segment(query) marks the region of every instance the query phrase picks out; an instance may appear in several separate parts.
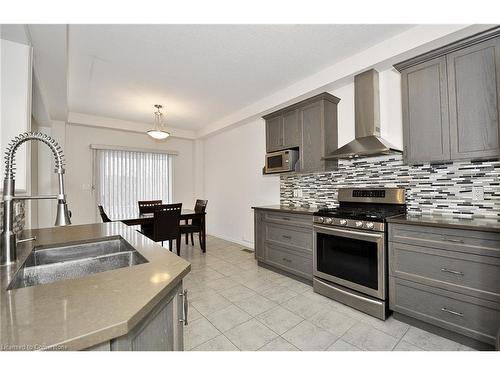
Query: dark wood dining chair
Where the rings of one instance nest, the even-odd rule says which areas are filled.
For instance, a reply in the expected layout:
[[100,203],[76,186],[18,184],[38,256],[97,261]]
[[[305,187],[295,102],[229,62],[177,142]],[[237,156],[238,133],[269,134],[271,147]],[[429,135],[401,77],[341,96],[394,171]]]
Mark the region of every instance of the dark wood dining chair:
[[182,203],[175,204],[156,205],[154,210],[153,229],[152,233],[143,233],[156,242],[160,242],[161,240],[162,246],[164,241],[169,241],[169,247],[172,252],[173,246],[173,240],[176,240],[176,245],[177,255],[180,255],[180,243],[181,239],[180,226],[180,220],[182,207]]
[[[144,201],[138,201],[139,214],[147,214],[154,213],[155,209],[157,206],[162,204],[162,200],[146,200]],[[153,225],[149,224],[144,224],[142,225],[141,226],[141,232],[146,233],[150,233],[150,235],[153,231]]]
[[102,205],[98,205],[99,213],[103,222],[104,223],[113,221],[107,216],[107,215],[104,210],[104,209]]
[[162,204],[162,200],[150,200],[146,201],[138,201],[139,213],[141,214],[150,213],[154,213],[155,209],[155,207]]
[[[199,236],[200,247],[203,249],[204,245],[202,238],[202,222],[203,218],[195,218],[191,220],[191,224],[187,219],[184,224],[180,226],[181,234],[185,234],[185,243],[188,244],[188,236],[190,235],[191,239],[191,243],[194,247],[194,241],[193,234],[198,232]],[[205,213],[208,200],[203,200],[197,199],[195,204],[194,211],[198,213]]]

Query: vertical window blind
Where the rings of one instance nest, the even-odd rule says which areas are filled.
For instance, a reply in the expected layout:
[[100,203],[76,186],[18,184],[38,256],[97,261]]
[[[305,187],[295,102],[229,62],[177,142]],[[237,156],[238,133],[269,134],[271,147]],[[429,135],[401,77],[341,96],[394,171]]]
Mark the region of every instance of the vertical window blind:
[[103,206],[109,217],[113,220],[133,217],[138,214],[138,200],[161,200],[166,204],[172,202],[172,155],[162,153],[142,152],[106,149],[95,149],[95,170],[97,197],[97,203]]

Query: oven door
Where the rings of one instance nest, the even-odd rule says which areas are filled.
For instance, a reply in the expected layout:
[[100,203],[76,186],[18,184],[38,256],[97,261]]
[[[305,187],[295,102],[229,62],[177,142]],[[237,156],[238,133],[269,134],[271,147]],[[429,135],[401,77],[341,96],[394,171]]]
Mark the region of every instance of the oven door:
[[315,276],[380,299],[386,299],[386,266],[385,233],[379,233],[329,227],[320,225],[314,225],[314,243],[313,272]]

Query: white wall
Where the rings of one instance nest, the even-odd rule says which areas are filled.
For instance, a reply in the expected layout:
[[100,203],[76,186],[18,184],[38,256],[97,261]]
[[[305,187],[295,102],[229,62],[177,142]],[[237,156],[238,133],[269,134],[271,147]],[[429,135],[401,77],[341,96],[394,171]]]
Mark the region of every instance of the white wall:
[[[0,39],[1,70],[0,109],[1,114],[0,121],[0,138],[2,161],[0,169],[2,176],[4,171],[3,155],[11,139],[23,132],[30,130],[31,126],[31,80],[32,70],[31,47],[27,45]],[[29,145],[23,144],[18,150],[16,154],[16,190],[24,193],[29,192],[29,170],[30,166]]]
[[279,176],[262,176],[262,168],[264,164],[265,149],[264,120],[257,120],[205,139],[204,148],[205,198],[209,200],[207,208],[207,233],[239,243],[253,248],[253,213],[250,207],[279,203]]
[[[91,150],[88,145],[95,144],[115,145],[141,148],[155,148],[178,151],[179,155],[174,157],[173,185],[173,201],[182,202],[184,206],[191,208],[194,204],[193,153],[193,141],[172,137],[162,143],[153,140],[145,134],[140,133],[92,127],[54,122],[52,129],[52,136],[60,143],[63,148],[67,163],[66,167],[65,184],[69,207],[73,214],[72,219],[73,224],[80,224],[96,222],[97,212],[94,195],[90,189],[92,180]],[[40,226],[52,226],[54,219],[48,209],[39,207],[39,215],[44,217],[43,221],[39,218]],[[43,165],[44,169],[40,174],[53,173],[52,166]],[[56,189],[56,185],[53,180],[51,188]],[[45,189],[40,185],[39,190]],[[46,158],[39,158],[47,162]],[[45,190],[40,193],[47,193]]]
[[[279,176],[262,176],[265,152],[265,129],[264,120],[258,119],[204,139],[204,197],[209,200],[207,222],[209,234],[237,242],[249,247],[253,247],[253,213],[250,206],[279,204]],[[381,134],[397,147],[402,147],[402,132],[400,78],[399,73],[393,70],[387,70],[379,73],[381,112]],[[341,99],[338,108],[339,147],[354,139],[354,84],[352,78],[342,86],[329,92]]]

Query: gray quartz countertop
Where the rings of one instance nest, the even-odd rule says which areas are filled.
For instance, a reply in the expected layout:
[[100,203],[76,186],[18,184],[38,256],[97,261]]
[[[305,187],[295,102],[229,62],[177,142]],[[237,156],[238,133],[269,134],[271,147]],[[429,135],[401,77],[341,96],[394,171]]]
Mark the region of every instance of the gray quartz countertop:
[[[100,224],[78,225],[23,231],[17,237],[21,239],[36,236],[36,243],[27,242],[18,244],[18,262],[13,265],[0,267],[0,350],[23,350],[52,349],[77,350],[84,349],[126,334],[154,308],[184,277],[190,270],[190,263],[138,233],[135,229],[118,222]],[[13,275],[31,251],[34,246],[44,246],[63,243],[101,239],[120,235],[133,246],[148,262],[143,264],[107,271],[76,279],[60,281],[52,283],[11,290],[6,289]]]
[[483,218],[475,218],[469,219],[448,217],[439,215],[425,215],[407,214],[393,217],[387,219],[387,222],[392,223],[419,225],[443,227],[450,228],[485,231],[496,232],[500,232],[500,220]]
[[274,205],[269,205],[267,206],[262,206],[252,207],[252,209],[279,211],[289,213],[294,213],[309,214],[311,215],[317,211],[318,211],[318,207],[304,207],[296,206]]

